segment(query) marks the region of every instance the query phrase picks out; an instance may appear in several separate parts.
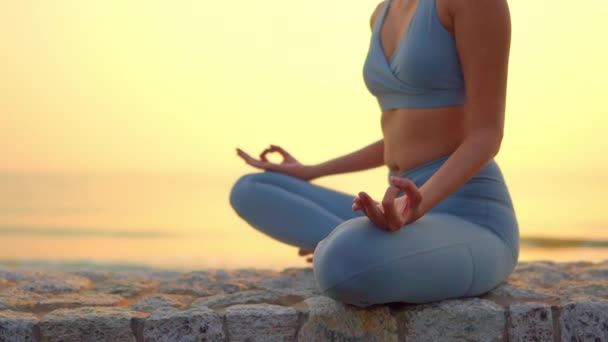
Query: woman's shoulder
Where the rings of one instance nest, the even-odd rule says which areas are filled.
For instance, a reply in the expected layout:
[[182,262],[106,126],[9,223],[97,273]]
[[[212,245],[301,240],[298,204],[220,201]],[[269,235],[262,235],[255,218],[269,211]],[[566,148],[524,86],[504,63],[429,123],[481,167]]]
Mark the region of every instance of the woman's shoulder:
[[387,0],[383,0],[376,5],[375,9],[374,9],[370,18],[370,28],[373,30],[376,21],[379,15]]

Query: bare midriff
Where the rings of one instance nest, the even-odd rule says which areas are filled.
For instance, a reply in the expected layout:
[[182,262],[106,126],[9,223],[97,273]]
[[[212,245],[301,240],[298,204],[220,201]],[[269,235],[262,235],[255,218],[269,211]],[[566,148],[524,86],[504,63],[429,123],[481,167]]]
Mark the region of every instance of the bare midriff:
[[384,138],[384,161],[388,168],[398,174],[435,159],[450,155],[461,143],[465,135],[465,120],[463,106],[452,106],[448,107],[424,108],[400,108],[382,112],[381,123]]

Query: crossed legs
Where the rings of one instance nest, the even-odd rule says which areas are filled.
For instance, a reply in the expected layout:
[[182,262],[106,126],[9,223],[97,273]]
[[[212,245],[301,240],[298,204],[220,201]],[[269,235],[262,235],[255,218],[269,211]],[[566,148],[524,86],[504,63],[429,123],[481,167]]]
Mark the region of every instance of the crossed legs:
[[361,307],[390,302],[424,303],[443,299],[479,295],[492,289],[506,279],[515,267],[515,262],[506,245],[495,235],[485,228],[454,215],[443,213],[429,213],[398,231],[390,232],[379,229],[361,212],[352,212],[351,207],[354,196],[322,187],[284,174],[273,172],[244,174],[234,185],[230,194],[230,203],[238,214],[256,229],[282,242],[315,251],[313,270],[316,281],[324,294],[338,300]]
[[311,250],[335,228],[344,221],[364,215],[360,211],[352,212],[351,207],[354,196],[316,185],[306,181],[277,172],[261,172],[247,174],[241,177],[234,185],[230,194],[230,203],[240,217],[261,232],[287,244]]

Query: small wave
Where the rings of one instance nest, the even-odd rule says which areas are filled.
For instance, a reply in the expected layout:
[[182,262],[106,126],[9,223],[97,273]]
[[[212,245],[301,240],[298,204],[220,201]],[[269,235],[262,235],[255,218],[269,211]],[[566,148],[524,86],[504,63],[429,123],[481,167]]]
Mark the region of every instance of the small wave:
[[608,240],[598,240],[570,238],[562,238],[540,237],[522,237],[520,240],[522,244],[530,247],[553,248],[575,248],[580,247],[585,248],[589,247],[598,248],[608,248]]
[[[82,259],[72,260],[56,260],[34,259],[27,260],[9,259],[0,259],[0,267],[23,268],[27,268],[52,269],[64,271],[71,271],[86,270],[93,271],[97,270],[118,271],[156,271],[166,269],[173,269],[173,268],[162,268],[151,265],[147,265],[134,262],[108,262]],[[178,267],[174,267],[175,271],[180,269]]]
[[160,231],[137,231],[129,230],[107,229],[81,228],[67,228],[49,227],[45,228],[29,227],[0,227],[0,235],[38,236],[71,237],[99,237],[122,238],[157,238],[174,237],[178,235],[176,233],[172,233]]

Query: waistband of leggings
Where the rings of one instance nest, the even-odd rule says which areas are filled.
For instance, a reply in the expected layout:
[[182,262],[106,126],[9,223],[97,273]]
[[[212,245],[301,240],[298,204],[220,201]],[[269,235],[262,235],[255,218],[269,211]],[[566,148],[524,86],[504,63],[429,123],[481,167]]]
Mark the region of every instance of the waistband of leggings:
[[[434,172],[438,169],[449,159],[450,155],[439,157],[425,163],[421,164],[403,172],[399,173],[399,177],[414,179],[428,174]],[[489,172],[491,173],[499,171],[495,161],[496,160],[492,159],[479,171],[478,176]],[[390,171],[389,174],[393,175],[397,174],[393,171]]]

